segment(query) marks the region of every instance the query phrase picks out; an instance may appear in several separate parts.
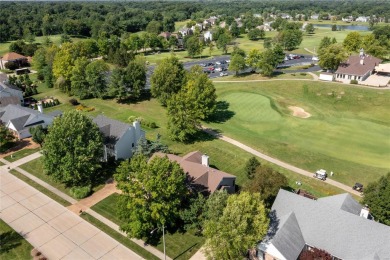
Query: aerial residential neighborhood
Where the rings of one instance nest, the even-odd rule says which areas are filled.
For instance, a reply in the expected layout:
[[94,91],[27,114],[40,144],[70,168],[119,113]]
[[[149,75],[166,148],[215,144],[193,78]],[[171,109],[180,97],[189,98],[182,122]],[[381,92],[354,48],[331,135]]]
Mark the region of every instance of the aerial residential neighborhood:
[[329,260],[334,259],[390,259],[390,4],[387,0],[375,1],[308,1],[263,0],[245,1],[81,1],[0,1],[0,259],[50,259],[165,259]]

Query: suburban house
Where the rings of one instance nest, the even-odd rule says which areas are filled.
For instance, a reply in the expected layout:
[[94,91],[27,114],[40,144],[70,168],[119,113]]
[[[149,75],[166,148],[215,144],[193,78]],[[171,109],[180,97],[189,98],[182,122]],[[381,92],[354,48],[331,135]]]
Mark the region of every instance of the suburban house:
[[217,23],[218,19],[218,17],[216,16],[210,16],[210,18],[208,19],[211,24],[211,25],[215,25]]
[[169,39],[171,35],[171,33],[169,32],[162,32],[157,36],[160,36],[164,38],[165,40],[169,40]]
[[191,29],[194,33],[196,30],[197,27],[200,33],[201,32],[203,31],[203,24],[202,23],[198,23],[194,25],[191,27]]
[[192,180],[194,184],[200,187],[199,189],[203,191],[207,191],[211,193],[217,190],[226,190],[230,193],[235,193],[235,184],[236,176],[232,175],[210,167],[209,162],[209,157],[205,154],[200,153],[199,151],[195,151],[187,154],[183,157],[178,156],[173,154],[155,153],[152,157],[157,156],[162,157],[166,156],[172,161],[179,163],[181,167],[188,175]]
[[358,22],[368,22],[370,18],[371,17],[360,16],[358,17],[357,17],[355,21]]
[[291,16],[290,15],[285,13],[281,13],[280,16],[282,19],[286,19],[287,20],[291,18]]
[[206,41],[207,40],[212,41],[213,40],[212,35],[213,37],[213,33],[210,31],[206,31],[203,35],[204,40]]
[[12,85],[8,83],[8,77],[4,74],[1,73],[0,76],[0,98],[11,97],[16,97],[18,98],[20,102],[18,103],[22,103],[24,99],[23,98],[23,94],[22,90],[21,90],[15,86]]
[[19,98],[14,96],[11,96],[7,97],[0,97],[0,107],[5,107],[10,104],[17,105],[21,105],[21,102]]
[[278,194],[270,212],[271,221],[268,233],[258,246],[258,259],[276,259],[280,260],[289,259],[297,259],[301,252],[315,248],[324,250],[333,256],[333,259],[387,259],[390,255],[390,227],[376,222],[371,219],[368,208],[362,206],[349,194],[343,194],[326,197],[315,200],[301,196],[291,192],[281,189]]
[[340,65],[335,73],[335,80],[340,81],[346,83],[350,83],[351,80],[357,80],[359,83],[367,79],[374,71],[376,66],[378,66],[382,60],[378,58],[368,55],[364,54],[363,48],[360,52],[360,55],[353,55],[348,58],[349,59]]
[[390,63],[385,63],[387,64],[379,64],[379,65],[375,67],[375,70],[379,76],[380,75],[390,76]]
[[54,116],[49,114],[43,114],[42,104],[38,104],[38,111],[25,107],[20,106],[18,105],[10,104],[4,107],[0,107],[0,119],[7,128],[12,131],[17,138],[20,139],[31,137],[29,130],[32,126],[33,127],[40,125],[46,127],[52,123]]
[[273,29],[270,25],[266,24],[262,24],[264,25],[257,26],[256,28],[267,32],[270,31],[274,30]]
[[145,132],[141,128],[140,124],[137,120],[131,125],[99,115],[95,118],[93,120],[98,126],[100,130],[104,137],[104,160],[107,161],[110,157],[114,157],[116,159],[127,159],[131,157],[135,148],[141,138],[145,138]]
[[335,79],[334,74],[329,72],[321,72],[319,76],[319,79],[325,81],[334,81]]
[[309,17],[313,20],[318,20],[319,18],[319,14],[314,14]]
[[27,57],[24,56],[14,52],[10,52],[3,55],[4,56],[0,58],[0,69],[6,69],[5,64],[9,62],[14,62],[18,64],[20,66],[22,66],[28,63],[28,61]]
[[342,21],[347,22],[352,22],[353,21],[353,17],[351,16],[346,16],[348,17],[344,17],[343,16]]
[[180,29],[179,32],[182,36],[183,37],[188,36],[186,35],[191,35],[193,34],[193,30],[190,28],[185,28],[187,27]]

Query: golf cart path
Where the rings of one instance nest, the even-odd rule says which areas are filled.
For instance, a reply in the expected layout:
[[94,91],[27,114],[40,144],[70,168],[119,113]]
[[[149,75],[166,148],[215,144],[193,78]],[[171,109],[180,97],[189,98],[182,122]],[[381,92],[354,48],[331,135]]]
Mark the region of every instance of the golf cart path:
[[[294,166],[260,152],[238,141],[218,133],[206,127],[202,127],[203,131],[217,138],[236,146],[250,153],[267,161],[277,165],[294,172],[308,177],[313,178],[313,173]],[[350,187],[346,185],[331,179],[327,178],[324,182],[339,188],[355,195],[361,197],[361,194]]]

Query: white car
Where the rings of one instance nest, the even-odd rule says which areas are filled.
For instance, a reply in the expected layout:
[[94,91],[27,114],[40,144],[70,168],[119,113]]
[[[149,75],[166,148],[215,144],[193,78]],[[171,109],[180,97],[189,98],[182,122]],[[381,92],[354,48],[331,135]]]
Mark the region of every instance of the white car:
[[313,56],[312,59],[312,61],[319,61],[319,58],[317,56]]
[[221,65],[221,62],[217,61],[214,63],[217,65]]
[[228,73],[224,72],[221,72],[220,75],[221,77],[226,76],[228,76]]
[[226,63],[230,63],[230,60],[226,60]]
[[219,67],[215,69],[215,71],[220,72],[223,70],[221,69],[223,68]]

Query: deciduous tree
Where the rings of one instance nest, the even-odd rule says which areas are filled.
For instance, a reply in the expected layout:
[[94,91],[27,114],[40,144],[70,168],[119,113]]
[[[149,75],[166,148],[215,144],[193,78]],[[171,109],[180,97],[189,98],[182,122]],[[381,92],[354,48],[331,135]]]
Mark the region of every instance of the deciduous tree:
[[46,136],[47,132],[47,129],[42,126],[43,125],[38,125],[38,126],[30,128],[29,130],[32,136],[32,140],[37,143],[42,147],[42,145]]
[[84,57],[79,57],[81,58],[76,59],[75,64],[72,69],[72,74],[70,79],[71,83],[71,89],[72,93],[79,97],[81,98],[79,99],[85,99],[91,96],[91,94],[89,91],[89,84],[87,80],[86,79],[86,68],[90,62],[89,61],[88,59]]
[[319,64],[323,69],[332,70],[332,71],[337,69],[341,62],[345,61],[347,59],[348,55],[346,50],[339,44],[334,44],[330,45],[319,53],[319,60],[320,58]]
[[222,49],[223,53],[226,54],[228,49],[228,45],[231,41],[232,40],[231,36],[227,33],[226,32],[219,35],[217,40],[216,43],[218,49]]
[[375,220],[376,220],[386,225],[390,225],[390,171],[386,176],[382,176],[376,181],[369,183],[367,187],[364,191],[363,203],[368,205],[370,209],[370,213],[374,216]]
[[151,91],[152,95],[158,99],[162,105],[166,106],[169,98],[179,91],[184,83],[183,81],[185,77],[185,71],[183,65],[178,58],[172,55],[171,57],[166,58],[159,63],[153,73],[151,80]]
[[360,49],[362,45],[362,38],[359,32],[351,32],[349,33],[348,33],[343,42],[343,45],[346,50],[350,52],[358,52]]
[[283,175],[270,167],[265,165],[259,165],[253,174],[253,178],[245,184],[245,190],[249,192],[255,192],[260,193],[261,199],[265,202],[266,207],[270,208],[280,188],[286,187],[288,184],[287,178]]
[[102,60],[95,60],[87,65],[85,69],[86,77],[86,81],[88,82],[89,88],[89,92],[93,97],[97,97],[101,98],[106,94],[107,88],[107,78],[106,80],[107,75],[106,75],[109,69],[108,65]]
[[229,65],[229,70],[235,71],[235,75],[238,75],[238,72],[244,69],[245,69],[246,65],[245,59],[242,55],[236,54],[232,56],[231,61]]
[[186,183],[186,175],[178,163],[172,162],[166,157],[155,157],[148,162],[148,159],[142,155],[135,155],[132,159],[122,162],[114,176],[117,183],[117,188],[122,191],[118,205],[118,209],[119,217],[125,222],[119,227],[131,237],[140,238],[150,235],[150,231],[157,227],[174,225],[179,217],[179,213],[182,201],[187,192]]
[[194,36],[189,37],[186,41],[186,48],[189,56],[192,57],[199,55],[202,53],[202,45],[200,42],[198,37],[194,35]]
[[53,124],[49,127],[43,147],[44,161],[44,167],[47,174],[62,183],[68,186],[85,186],[90,185],[95,178],[99,175],[99,170],[101,167],[101,159],[103,156],[103,139],[98,127],[89,116],[83,114],[77,111],[73,110],[64,113],[62,117],[58,117],[54,119]]
[[226,207],[224,208],[222,216],[215,220],[207,220],[204,225],[204,234],[206,238],[205,247],[205,252],[208,257],[214,259],[242,259],[246,254],[248,249],[255,247],[258,242],[266,235],[268,229],[269,221],[267,216],[267,212],[262,202],[258,193],[253,194],[246,192],[242,192],[239,194],[235,194],[228,197]]

